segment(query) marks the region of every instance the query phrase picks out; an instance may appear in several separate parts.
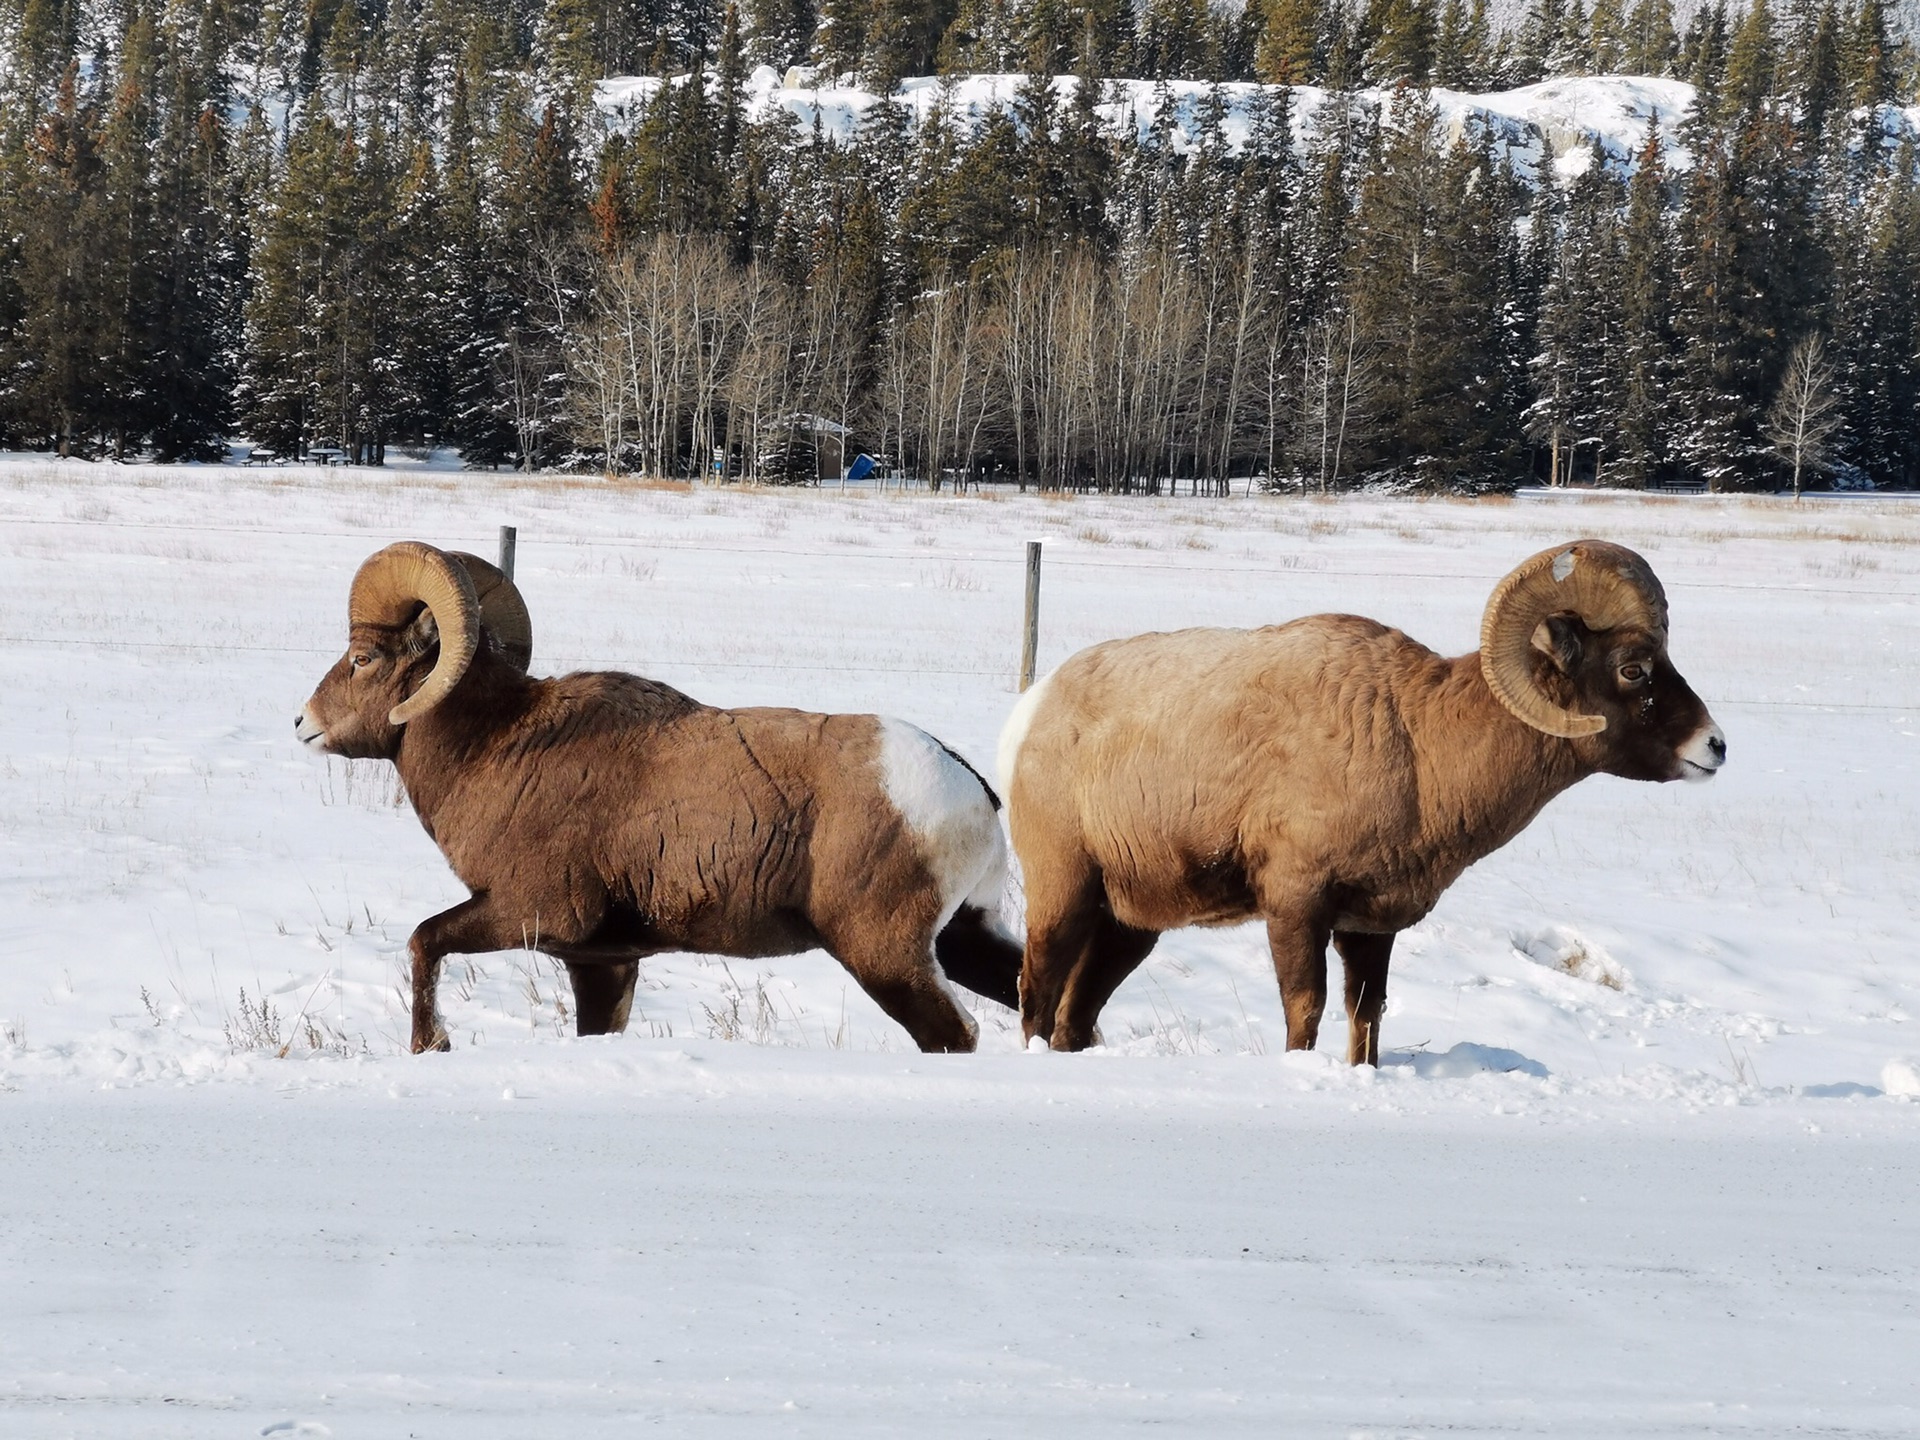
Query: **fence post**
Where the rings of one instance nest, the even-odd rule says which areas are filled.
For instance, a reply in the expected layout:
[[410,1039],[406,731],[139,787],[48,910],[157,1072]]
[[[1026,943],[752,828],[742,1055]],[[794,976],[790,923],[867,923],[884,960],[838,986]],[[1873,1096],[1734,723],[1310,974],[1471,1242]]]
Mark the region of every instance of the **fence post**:
[[1037,658],[1038,622],[1042,547],[1040,541],[1034,540],[1026,543],[1026,568],[1024,636],[1019,678],[1019,691],[1024,693],[1034,682]]
[[516,527],[503,525],[499,528],[498,549],[498,567],[510,582],[514,577],[517,531]]

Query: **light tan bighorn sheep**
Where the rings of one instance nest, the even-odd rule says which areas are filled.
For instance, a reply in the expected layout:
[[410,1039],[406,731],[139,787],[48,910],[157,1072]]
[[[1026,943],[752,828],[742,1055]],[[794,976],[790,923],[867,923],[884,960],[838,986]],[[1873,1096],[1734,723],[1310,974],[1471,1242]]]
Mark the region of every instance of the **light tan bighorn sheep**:
[[975,1025],[947,991],[941,975],[1014,1008],[1021,950],[996,921],[1007,862],[995,795],[965,761],[920,729],[876,716],[707,707],[658,682],[616,672],[530,678],[531,626],[520,593],[497,569],[473,557],[407,541],[377,552],[355,575],[349,601],[350,644],[294,723],[303,743],[328,753],[394,762],[419,818],[473,898],[425,921],[411,935],[413,1050],[449,1047],[435,1004],[441,958],[529,945],[565,962],[572,980],[580,1035],[625,1028],[640,958],[670,949],[756,958],[826,948],[925,1051],[971,1051]]
[[1288,1049],[1313,1048],[1324,1006],[1328,939],[1344,960],[1350,1062],[1375,1064],[1393,936],[1422,919],[1466,867],[1511,840],[1558,793],[1595,772],[1651,781],[1710,778],[1726,759],[1725,737],[1667,657],[1668,609],[1661,585],[1641,556],[1614,544],[1585,539],[1533,556],[1497,586],[1484,613],[1480,652],[1448,660],[1378,622],[1329,614],[1250,631],[1201,629],[1111,641],[1079,652],[1021,699],[1000,738],[1000,775],[1028,899],[1022,1006],[1024,1032],[1066,1051],[1089,1045],[1101,1007],[1168,928],[1264,918],[1286,1016]]

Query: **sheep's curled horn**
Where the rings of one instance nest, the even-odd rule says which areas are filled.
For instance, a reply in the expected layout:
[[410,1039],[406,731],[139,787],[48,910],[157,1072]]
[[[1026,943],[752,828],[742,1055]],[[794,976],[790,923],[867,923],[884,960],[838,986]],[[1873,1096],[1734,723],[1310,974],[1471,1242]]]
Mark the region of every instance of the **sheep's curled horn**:
[[433,708],[460,682],[478,649],[483,624],[492,630],[506,656],[524,671],[531,657],[531,626],[525,603],[510,580],[492,565],[471,555],[444,552],[422,542],[408,541],[388,546],[368,559],[356,573],[349,596],[349,623],[396,628],[411,622],[422,605],[433,615],[441,649],[436,665],[421,688],[389,713],[390,724],[404,724]]
[[1495,589],[1485,610],[1481,636],[1481,667],[1486,680],[1496,697],[1520,720],[1538,730],[1564,739],[1592,735],[1606,728],[1606,717],[1577,713],[1558,704],[1533,683],[1534,632],[1550,615],[1572,613],[1594,632],[1633,624],[1652,632],[1664,646],[1669,615],[1663,589],[1648,563],[1634,551],[1606,541],[1586,539],[1541,551],[1517,567]]
[[523,598],[511,579],[492,563],[466,552],[449,552],[449,556],[466,569],[477,596],[481,623],[491,632],[506,658],[523,673],[530,668],[532,650],[532,631],[530,615]]

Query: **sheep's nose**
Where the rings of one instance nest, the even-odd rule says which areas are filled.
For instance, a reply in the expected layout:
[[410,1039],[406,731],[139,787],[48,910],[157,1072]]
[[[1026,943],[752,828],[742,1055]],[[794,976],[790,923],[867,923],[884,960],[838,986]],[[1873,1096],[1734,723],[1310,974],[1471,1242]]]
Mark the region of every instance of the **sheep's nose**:
[[1724,763],[1727,752],[1727,746],[1724,736],[1718,732],[1708,737],[1707,747],[1717,761]]
[[297,733],[302,725],[303,716],[297,713],[292,724]]

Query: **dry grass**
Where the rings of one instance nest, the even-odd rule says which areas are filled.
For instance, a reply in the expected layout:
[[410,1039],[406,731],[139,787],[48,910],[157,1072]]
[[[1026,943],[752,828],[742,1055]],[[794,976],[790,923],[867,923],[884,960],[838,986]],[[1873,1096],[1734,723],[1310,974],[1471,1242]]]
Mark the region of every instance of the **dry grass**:
[[256,1003],[243,986],[239,992],[238,1010],[224,1016],[223,1029],[229,1050],[234,1053],[263,1050],[282,1051],[282,1017],[269,999],[263,997]]

